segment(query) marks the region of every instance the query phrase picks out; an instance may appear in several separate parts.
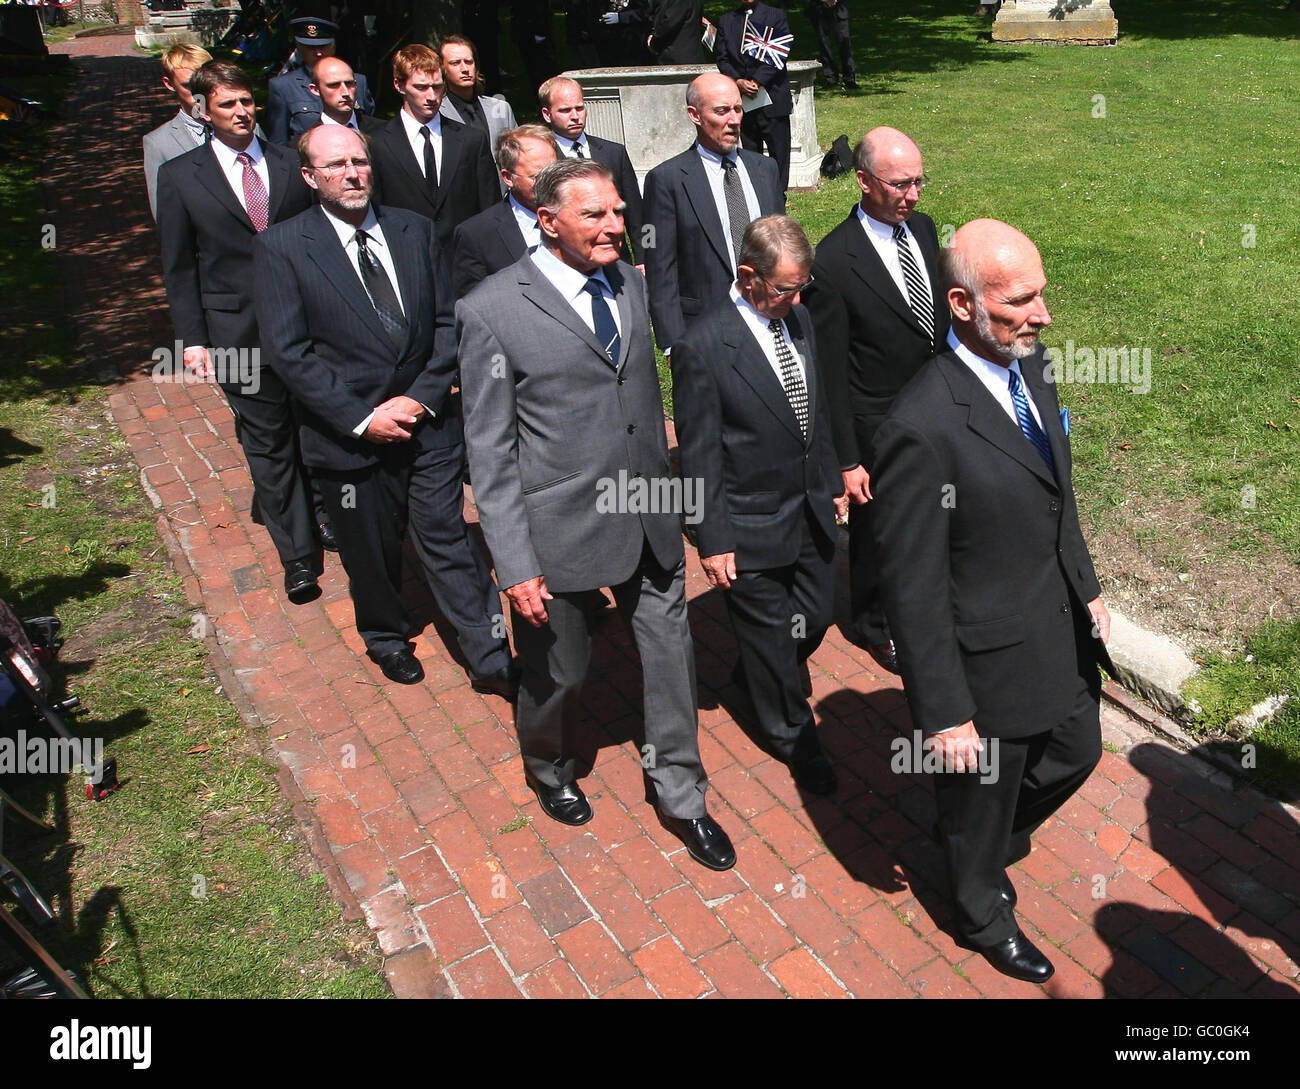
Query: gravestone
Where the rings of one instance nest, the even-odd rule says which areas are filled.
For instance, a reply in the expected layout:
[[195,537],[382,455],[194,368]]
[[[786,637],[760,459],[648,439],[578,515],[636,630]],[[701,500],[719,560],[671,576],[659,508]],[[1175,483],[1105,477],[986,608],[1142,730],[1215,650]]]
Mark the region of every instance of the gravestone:
[[997,14],[992,31],[993,41],[1012,43],[1046,43],[1092,45],[1114,45],[1118,36],[1117,20],[1108,0],[1005,0]]

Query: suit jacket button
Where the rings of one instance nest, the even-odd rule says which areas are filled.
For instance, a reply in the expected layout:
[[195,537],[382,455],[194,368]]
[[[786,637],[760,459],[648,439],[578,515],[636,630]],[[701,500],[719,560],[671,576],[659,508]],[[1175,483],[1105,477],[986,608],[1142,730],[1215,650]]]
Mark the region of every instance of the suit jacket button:
[[627,427],[627,433],[631,434],[635,433],[636,429],[636,424],[629,424]]
[[621,386],[625,383],[625,377],[621,375],[617,379],[617,384]]
[[1054,500],[1049,503],[1049,512],[1055,513],[1059,511],[1059,502]]
[[1060,610],[1062,614],[1069,614],[1069,607],[1068,603],[1064,603],[1060,606]]

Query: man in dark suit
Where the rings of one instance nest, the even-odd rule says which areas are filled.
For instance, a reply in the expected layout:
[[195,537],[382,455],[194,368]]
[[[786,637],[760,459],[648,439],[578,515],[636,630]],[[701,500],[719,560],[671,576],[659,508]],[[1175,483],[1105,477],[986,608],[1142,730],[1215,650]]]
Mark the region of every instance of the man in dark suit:
[[[337,24],[311,15],[291,20],[290,27],[296,46],[296,65],[289,71],[272,79],[268,86],[267,121],[268,139],[275,144],[292,145],[302,133],[319,123],[320,99],[311,93],[310,84],[314,67],[320,59],[334,55]],[[356,108],[363,113],[373,113],[374,103],[364,75],[358,75],[355,97]]]
[[482,553],[471,538],[463,518],[464,449],[461,422],[449,395],[456,367],[450,292],[432,224],[416,214],[372,205],[366,138],[348,128],[322,125],[301,142],[302,176],[318,194],[322,205],[265,233],[255,248],[257,303],[267,353],[298,403],[304,457],[320,481],[349,580],[358,631],[385,676],[398,683],[417,683],[424,674],[408,643],[410,626],[402,593],[402,548],[407,526],[439,608],[454,627],[475,689],[510,697],[513,688],[499,598]]
[[692,319],[726,297],[736,275],[736,257],[745,227],[761,215],[785,212],[785,197],[774,160],[739,148],[743,112],[740,92],[734,80],[717,72],[698,75],[687,90],[687,112],[696,128],[697,141],[691,148],[655,167],[645,178],[645,214],[649,229],[644,257],[655,333],[659,347],[667,352]]
[[738,278],[727,299],[708,310],[675,342],[673,357],[675,419],[684,481],[701,481],[696,517],[698,549],[709,584],[723,591],[739,648],[736,681],[748,689],[763,743],[790,767],[797,783],[812,794],[830,795],[837,782],[816,735],[813,713],[803,689],[801,673],[831,622],[834,592],[835,518],[843,487],[831,437],[826,397],[816,368],[816,348],[808,315],[798,303],[810,274],[814,253],[800,225],[784,215],[759,218],[746,229],[740,252]]
[[[228,400],[253,481],[255,503],[284,567],[284,587],[291,601],[302,603],[320,595],[317,580],[320,550],[307,481],[299,460],[288,394],[274,365],[260,358],[260,338],[252,297],[252,254],[254,237],[271,224],[293,217],[311,205],[311,195],[290,152],[255,138],[255,104],[249,79],[237,65],[212,60],[191,78],[191,91],[203,105],[202,118],[213,128],[211,141],[161,165],[158,183],[158,224],[165,286],[176,338],[184,347],[184,366],[194,373],[217,378]],[[232,354],[241,364],[237,375],[229,365]]]
[[709,63],[709,58],[702,41],[704,31],[702,0],[657,0],[652,15],[652,31],[646,45],[658,64],[686,65]]
[[621,259],[640,265],[643,260],[644,243],[643,236],[644,214],[640,185],[625,146],[617,142],[593,136],[586,132],[587,114],[581,84],[560,75],[546,81],[537,90],[542,121],[549,126],[562,156],[568,158],[591,158],[609,168],[625,205],[624,222],[630,246],[621,253]]
[[897,673],[896,659],[880,594],[878,564],[872,531],[872,438],[896,394],[942,342],[948,327],[948,312],[937,280],[938,237],[932,220],[915,209],[925,183],[921,151],[904,133],[883,126],[866,133],[854,151],[861,202],[817,247],[813,286],[805,299],[817,333],[831,409],[835,442],[849,499],[851,627],[844,634],[865,648],[884,668]]
[[791,147],[790,117],[793,111],[793,99],[786,65],[793,40],[785,14],[778,8],[762,3],[742,3],[737,10],[723,14],[719,21],[715,48],[718,70],[736,80],[742,95],[753,102],[764,92],[771,102],[763,106],[753,105],[745,112],[741,130],[743,147],[754,152],[766,151],[777,162],[783,191],[788,187]]
[[348,63],[336,57],[323,57],[315,66],[308,90],[319,99],[318,124],[332,124],[346,126],[370,134],[384,127],[384,122],[356,109],[357,79]]
[[539,125],[526,125],[504,132],[496,151],[507,193],[506,199],[459,225],[454,232],[452,267],[453,286],[456,299],[462,297],[484,278],[513,264],[541,243],[537,212],[535,181],[541,170],[558,159],[558,150],[549,129]]
[[825,91],[834,88],[838,82],[837,65],[843,76],[843,85],[846,90],[856,90],[858,86],[856,79],[853,49],[851,41],[849,0],[808,0],[804,12],[816,29],[819,43],[819,60],[822,66],[821,87]]
[[735,852],[726,834],[706,812],[707,779],[700,760],[693,649],[685,602],[680,481],[674,487],[641,275],[617,259],[622,202],[607,168],[596,162],[563,160],[544,169],[537,180],[538,213],[544,241],[537,251],[484,281],[456,306],[469,458],[481,522],[499,577],[514,611],[514,637],[523,670],[516,719],[527,779],[548,816],[575,826],[592,819],[592,809],[578,784],[574,721],[587,669],[596,590],[608,585],[635,639],[644,673],[645,766],[661,820],[701,864],[720,871],[735,865]]
[[434,221],[443,253],[450,253],[455,226],[500,201],[501,192],[496,167],[484,132],[439,114],[445,87],[440,57],[426,45],[415,44],[402,47],[393,57],[394,85],[404,102],[397,116],[373,136],[371,143],[375,203],[412,210]]
[[962,937],[1000,971],[1018,978],[1043,983],[1054,968],[1020,931],[1013,912],[1016,895],[1005,868],[1029,851],[1029,835],[1084,783],[1101,755],[1098,663],[1108,667],[1109,617],[1080,527],[1071,482],[1071,456],[1055,387],[1037,333],[1051,321],[1042,296],[1047,280],[1032,241],[1005,223],[978,219],[959,229],[944,256],[944,281],[953,316],[944,351],[926,365],[897,397],[875,436],[875,528],[881,549],[882,585],[914,725],[945,770],[935,775],[938,824]]
[[197,45],[182,43],[169,48],[161,57],[163,86],[175,97],[179,110],[173,117],[143,137],[143,158],[148,198],[152,215],[157,220],[157,175],[162,164],[203,144],[209,136],[190,89],[190,81],[194,73],[212,58],[208,52]]

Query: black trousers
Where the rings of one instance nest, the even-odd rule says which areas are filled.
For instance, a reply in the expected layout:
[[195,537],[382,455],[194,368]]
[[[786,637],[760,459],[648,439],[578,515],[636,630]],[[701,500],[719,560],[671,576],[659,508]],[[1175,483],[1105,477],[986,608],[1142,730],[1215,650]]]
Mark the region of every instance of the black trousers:
[[777,162],[782,189],[788,189],[791,151],[791,137],[790,116],[770,117],[771,106],[746,112],[741,124],[741,139],[743,148],[755,152],[765,151]]
[[424,420],[410,442],[381,446],[381,461],[363,470],[347,472],[316,470],[350,585],[358,632],[375,659],[407,647],[410,625],[402,591],[402,554],[407,528],[438,607],[456,631],[460,647],[472,676],[484,676],[510,665],[502,604],[485,559],[464,520],[463,476],[465,459],[460,417],[455,413]]
[[1012,845],[1027,838],[1085,783],[1102,755],[1099,716],[1100,677],[1090,649],[1077,634],[1080,655],[1090,655],[1087,663],[1081,661],[1078,688],[1071,710],[1063,721],[1047,731],[1016,738],[983,739],[987,748],[996,739],[996,781],[982,782],[978,774],[936,773],[935,781],[939,836],[945,855],[960,933],[975,946],[990,946],[1013,936],[1018,928],[1012,910],[999,893],[1007,867],[1013,862]]
[[876,545],[872,527],[874,504],[869,502],[861,505],[851,505],[849,516],[850,606],[853,627],[868,643],[881,644],[887,642],[890,636],[881,596]]
[[799,555],[793,564],[777,568],[741,571],[724,595],[759,728],[775,753],[788,761],[802,728],[813,725],[814,715],[802,688],[801,672],[805,662],[821,643],[832,617],[834,590],[834,545],[814,523],[805,506]]
[[819,60],[823,67],[823,77],[830,83],[837,82],[836,52],[839,59],[839,68],[846,82],[855,79],[855,69],[850,34],[850,15],[847,0],[842,0],[832,7],[828,8],[818,0],[812,0],[809,11],[813,18],[817,30],[819,46]]
[[318,560],[320,552],[308,475],[301,462],[292,404],[288,390],[272,369],[264,365],[258,368],[256,383],[246,385],[223,384],[222,388],[235,419],[237,437],[245,454],[254,488],[256,506],[282,563],[299,559]]

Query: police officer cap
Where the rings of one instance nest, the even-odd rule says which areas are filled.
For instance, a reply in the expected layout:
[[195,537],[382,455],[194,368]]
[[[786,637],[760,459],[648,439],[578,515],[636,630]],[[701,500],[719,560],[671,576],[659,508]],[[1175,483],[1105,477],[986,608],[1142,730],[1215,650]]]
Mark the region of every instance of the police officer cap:
[[290,25],[293,31],[295,43],[303,45],[327,45],[334,42],[338,29],[336,24],[328,20],[312,16],[305,16],[291,20]]

